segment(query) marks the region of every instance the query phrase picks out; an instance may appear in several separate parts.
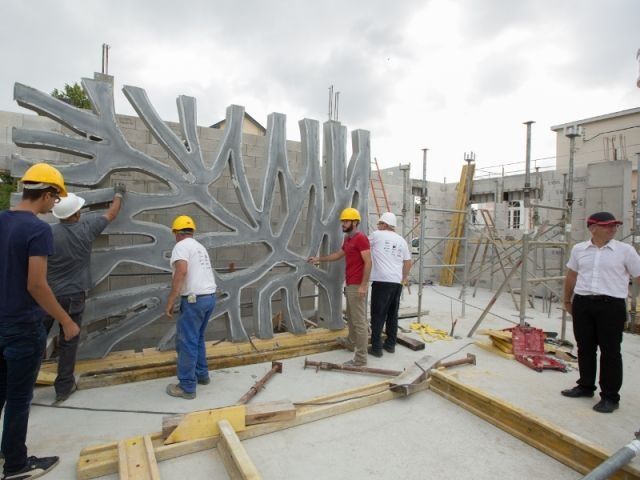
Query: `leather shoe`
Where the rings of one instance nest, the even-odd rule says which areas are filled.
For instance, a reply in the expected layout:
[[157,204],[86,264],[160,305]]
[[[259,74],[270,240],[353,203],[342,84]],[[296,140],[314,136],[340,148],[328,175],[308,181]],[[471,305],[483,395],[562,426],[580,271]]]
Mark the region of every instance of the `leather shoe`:
[[603,399],[592,407],[594,411],[601,413],[611,413],[615,410],[619,408],[619,403],[611,400]]
[[561,394],[566,397],[574,398],[585,397],[594,397],[594,392],[583,387],[579,385],[569,389],[561,390]]
[[383,349],[389,353],[395,353],[395,346],[393,346],[383,345]]
[[383,354],[381,350],[375,350],[371,347],[368,347],[368,354],[373,355],[371,356],[377,357],[379,358],[383,356]]

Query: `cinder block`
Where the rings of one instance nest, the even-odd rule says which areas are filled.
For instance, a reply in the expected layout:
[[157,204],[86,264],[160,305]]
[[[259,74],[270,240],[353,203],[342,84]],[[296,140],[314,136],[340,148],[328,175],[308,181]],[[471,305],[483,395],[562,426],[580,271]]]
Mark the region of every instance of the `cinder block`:
[[138,119],[136,117],[121,115],[117,115],[116,118],[118,126],[119,126],[123,129],[136,129],[136,124]]
[[132,125],[126,128],[122,128],[122,132],[127,140],[131,144],[138,144],[145,145],[149,144],[150,136],[149,132],[145,130],[139,130],[135,129],[135,124],[132,123]]

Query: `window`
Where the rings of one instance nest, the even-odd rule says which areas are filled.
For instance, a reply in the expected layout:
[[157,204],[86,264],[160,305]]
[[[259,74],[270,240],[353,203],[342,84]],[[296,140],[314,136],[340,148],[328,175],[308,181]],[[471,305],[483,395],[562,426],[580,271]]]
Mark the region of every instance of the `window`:
[[508,204],[508,215],[507,228],[512,229],[522,229],[522,217],[523,209],[520,201],[509,201]]

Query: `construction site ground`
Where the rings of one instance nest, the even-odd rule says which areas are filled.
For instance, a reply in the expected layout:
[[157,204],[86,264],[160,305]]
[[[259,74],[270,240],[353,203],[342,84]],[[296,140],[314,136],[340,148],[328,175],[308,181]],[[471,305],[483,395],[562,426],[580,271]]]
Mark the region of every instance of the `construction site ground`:
[[[418,479],[431,478],[452,479],[535,478],[578,479],[582,475],[430,390],[241,442],[264,479],[344,479],[389,478]],[[487,341],[486,335],[466,336],[493,294],[480,288],[475,298],[469,298],[465,318],[460,318],[459,287],[426,286],[423,292],[423,308],[430,310],[421,322],[449,331],[452,317],[458,319],[453,340],[438,340],[427,344],[425,350],[415,352],[401,346],[379,358],[368,357],[370,367],[400,370],[427,354],[440,358],[459,351],[447,360],[462,358],[469,352],[477,356],[477,366],[465,365],[450,370],[456,378],[597,445],[611,453],[631,441],[640,426],[640,336],[625,334],[623,343],[624,379],[620,409],[612,414],[601,414],[591,410],[599,397],[571,399],[560,396],[560,390],[573,386],[578,376],[577,370],[536,372],[519,363],[473,345],[474,340]],[[44,478],[66,480],[75,478],[80,449],[162,430],[162,415],[232,405],[272,367],[268,363],[211,371],[212,384],[198,387],[196,400],[169,397],[164,389],[175,377],[78,391],[62,404],[66,409],[49,406],[55,401],[53,387],[36,387],[29,428],[28,445],[31,456],[60,455],[61,464]],[[283,360],[283,373],[275,376],[252,402],[288,399],[297,402],[375,382],[383,378],[353,373],[303,370],[304,358]],[[228,477],[217,448],[159,462],[160,478],[197,480]],[[519,320],[510,295],[503,294],[496,303],[491,313],[479,328],[507,328]],[[550,316],[541,312],[541,300],[536,300],[536,310],[528,309],[529,323],[546,331],[561,332],[560,311],[557,304]],[[310,359],[341,363],[353,356],[344,349],[313,355]],[[417,286],[412,286],[412,294],[404,293],[400,311],[415,311],[418,301]],[[416,320],[407,318],[399,322],[405,329]],[[570,316],[566,339],[573,341]],[[640,468],[637,457],[632,464]],[[101,478],[116,479],[116,474]]]

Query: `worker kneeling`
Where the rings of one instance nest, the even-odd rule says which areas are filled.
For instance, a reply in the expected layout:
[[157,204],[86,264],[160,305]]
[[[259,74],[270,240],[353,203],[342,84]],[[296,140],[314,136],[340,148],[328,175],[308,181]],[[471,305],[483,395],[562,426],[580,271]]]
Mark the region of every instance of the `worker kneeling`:
[[173,310],[176,299],[180,295],[180,316],[177,321],[176,332],[177,369],[178,384],[169,384],[166,390],[169,395],[189,399],[196,398],[196,384],[207,385],[210,381],[205,346],[205,333],[209,319],[214,311],[216,300],[215,294],[216,286],[213,271],[208,253],[204,246],[193,238],[196,228],[195,222],[189,216],[178,216],[174,221],[172,227],[176,242],[171,255],[170,264],[173,274],[171,288],[166,304],[165,313],[169,318],[173,318]]

